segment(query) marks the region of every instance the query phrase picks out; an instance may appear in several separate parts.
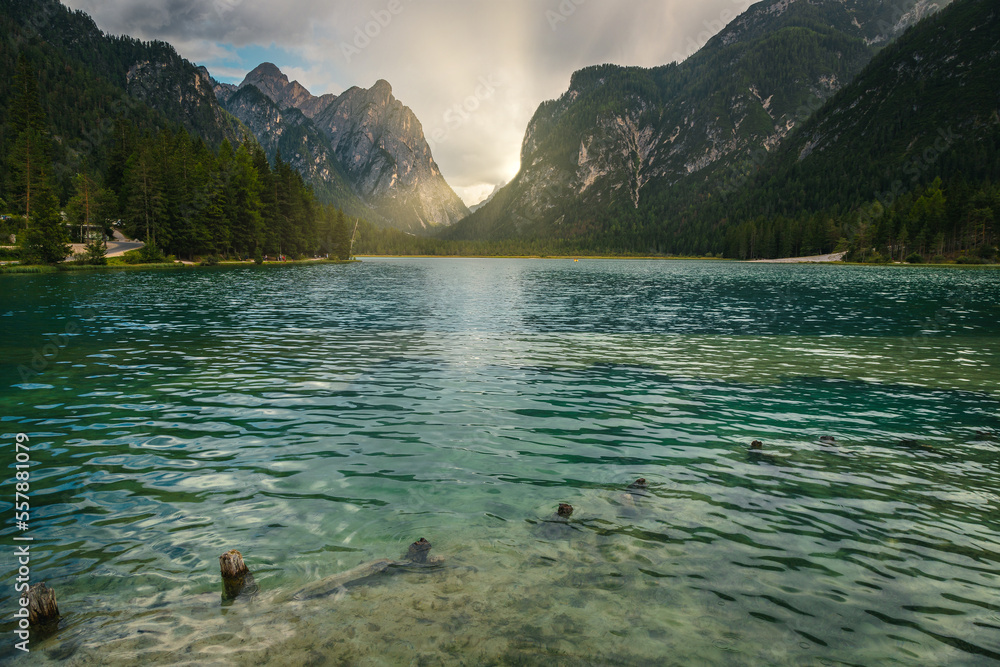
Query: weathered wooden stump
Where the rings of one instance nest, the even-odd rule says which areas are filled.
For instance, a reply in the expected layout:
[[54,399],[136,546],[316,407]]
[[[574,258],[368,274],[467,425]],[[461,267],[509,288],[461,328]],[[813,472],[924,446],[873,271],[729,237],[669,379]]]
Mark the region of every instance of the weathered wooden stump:
[[258,588],[253,577],[245,563],[240,552],[235,549],[231,550],[219,556],[220,566],[224,590],[223,596],[224,600],[232,600],[244,594],[252,595],[257,592]]
[[235,578],[249,573],[249,569],[246,565],[240,552],[234,548],[219,557],[221,574],[223,578]]
[[54,590],[47,587],[43,581],[30,587],[27,595],[28,603],[28,620],[31,625],[43,625],[60,618]]

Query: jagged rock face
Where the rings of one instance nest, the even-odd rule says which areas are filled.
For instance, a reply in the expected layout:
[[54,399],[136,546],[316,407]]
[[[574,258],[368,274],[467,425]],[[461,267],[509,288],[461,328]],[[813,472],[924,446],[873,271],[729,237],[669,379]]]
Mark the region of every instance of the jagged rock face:
[[[334,177],[331,166],[335,160],[329,145],[317,131],[310,132],[310,124],[302,112],[294,108],[281,109],[254,86],[245,86],[230,96],[226,108],[236,117],[260,140],[262,147],[271,160],[282,149],[282,159],[309,179],[320,179],[328,181]],[[291,141],[282,141],[290,134]]]
[[433,158],[419,122],[411,110],[393,97],[390,85],[381,79],[371,89],[353,88],[347,90],[315,117],[315,122],[328,136],[341,164],[361,196],[378,208],[393,211],[395,215],[411,219],[415,216],[421,226],[453,224],[468,214],[468,210],[445,182]]
[[[280,135],[292,125],[303,138],[303,147],[296,156],[281,154],[315,184],[323,178],[321,163],[335,163],[356,195],[372,209],[375,218],[405,229],[419,229],[452,224],[468,215],[468,209],[447,184],[434,161],[419,122],[411,110],[395,99],[387,82],[379,81],[370,89],[352,88],[338,96],[330,94],[315,97],[297,82],[291,82],[275,65],[264,63],[253,70],[238,87],[216,83],[215,92],[231,112],[247,125],[264,146],[278,143],[267,135]],[[250,87],[261,92],[276,108],[252,108],[259,102],[242,92]],[[303,153],[310,157],[299,160]]]
[[[635,210],[638,221],[648,200],[676,187],[708,197],[724,193],[740,182],[799,125],[862,69],[875,52],[871,45],[885,43],[936,6],[924,0],[903,0],[892,7],[875,0],[775,0],[756,4],[711,39],[705,47],[682,64],[647,69],[610,66],[591,67],[573,74],[568,91],[556,100],[543,103],[527,127],[521,153],[521,170],[505,191],[447,234],[453,238],[478,238],[533,233],[569,236],[582,217],[588,220],[585,231],[608,226],[601,213],[612,207]],[[783,54],[798,53],[797,61],[789,63]]]
[[[210,79],[214,93],[219,102],[224,105],[227,104],[232,95],[237,92],[238,87],[232,84],[218,82],[213,79]],[[204,69],[207,75],[208,70],[202,67],[201,69]]]

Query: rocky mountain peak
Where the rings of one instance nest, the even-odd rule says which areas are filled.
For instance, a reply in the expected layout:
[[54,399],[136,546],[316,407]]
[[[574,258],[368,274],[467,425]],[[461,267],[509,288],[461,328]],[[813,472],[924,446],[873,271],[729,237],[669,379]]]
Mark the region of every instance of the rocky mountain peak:
[[274,63],[264,62],[259,65],[255,68],[247,75],[246,79],[252,80],[273,79],[280,79],[287,83],[288,79]]
[[294,132],[305,142],[296,150],[300,156],[309,155],[315,164],[335,163],[357,196],[383,218],[393,221],[397,226],[410,229],[453,224],[468,214],[468,209],[444,180],[427,144],[420,123],[413,112],[394,97],[391,85],[381,78],[369,89],[353,87],[338,95],[314,96],[296,81],[290,81],[273,63],[262,63],[248,74],[238,89],[254,86],[280,110],[296,109],[305,119],[254,107],[250,97],[234,95],[233,90],[220,83],[214,89],[230,112],[252,127],[262,143],[269,143],[259,133],[280,135],[294,119]]
[[274,64],[265,62],[260,64],[246,76],[239,87],[242,88],[249,85],[253,85],[270,98],[282,109],[292,107],[300,110],[310,118],[321,110],[319,101],[328,104],[334,96],[325,95],[320,98],[315,97],[303,86],[297,81],[289,81],[288,77]]
[[393,93],[391,85],[385,79],[379,79],[369,90],[370,93],[377,98],[383,99],[387,101],[391,99]]

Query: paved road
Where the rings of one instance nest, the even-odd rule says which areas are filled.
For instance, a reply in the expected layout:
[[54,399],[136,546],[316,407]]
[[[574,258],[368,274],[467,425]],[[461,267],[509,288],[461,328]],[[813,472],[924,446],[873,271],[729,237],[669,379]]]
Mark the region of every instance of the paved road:
[[145,244],[142,242],[126,242],[109,242],[107,256],[110,257],[119,256],[128,251],[142,248]]
[[[107,243],[107,257],[116,257],[121,255],[128,251],[141,248],[145,245],[143,242],[131,241],[113,241]],[[85,252],[85,244],[71,244],[72,249],[70,253],[80,253]]]

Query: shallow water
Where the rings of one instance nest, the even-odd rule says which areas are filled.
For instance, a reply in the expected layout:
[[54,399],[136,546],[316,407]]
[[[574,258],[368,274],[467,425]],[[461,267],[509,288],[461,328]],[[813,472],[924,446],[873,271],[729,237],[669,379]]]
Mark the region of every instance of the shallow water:
[[[31,664],[607,664],[985,664],[1000,660],[1000,462],[1000,271],[627,261],[373,259],[357,265],[0,277],[0,430],[12,479],[14,433],[31,436],[32,577],[56,588],[63,619],[53,634],[32,639]],[[390,571],[319,599],[293,600],[296,589],[375,558],[397,558],[419,537],[430,539],[443,567]],[[222,604],[217,557],[231,547],[241,550],[262,589],[255,599]],[[2,547],[0,609],[12,613],[15,558],[12,546]],[[577,508],[569,523],[550,520],[559,501]],[[625,486],[640,475],[651,481],[648,493],[626,495]],[[0,659],[12,657],[12,624],[5,624]],[[746,452],[755,437],[765,441],[764,456]],[[19,532],[6,519],[3,545]],[[0,513],[13,516],[5,493]]]

